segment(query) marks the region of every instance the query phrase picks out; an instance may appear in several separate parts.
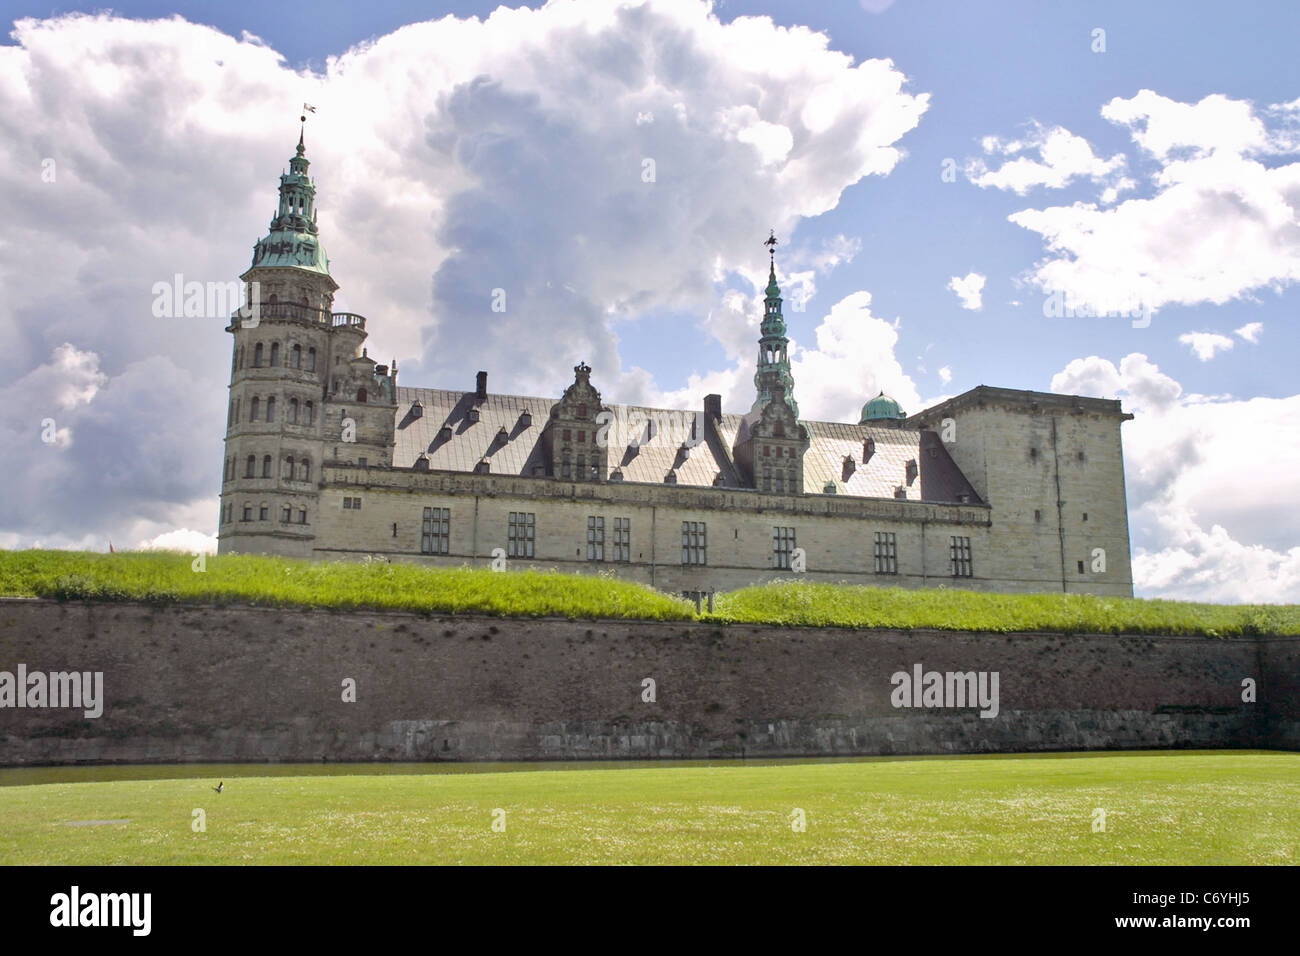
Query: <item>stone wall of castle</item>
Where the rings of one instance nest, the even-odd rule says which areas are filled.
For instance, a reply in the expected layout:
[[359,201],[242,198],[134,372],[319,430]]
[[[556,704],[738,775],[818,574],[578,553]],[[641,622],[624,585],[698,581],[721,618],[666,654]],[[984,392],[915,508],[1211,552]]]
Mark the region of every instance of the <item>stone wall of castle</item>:
[[[1169,748],[1300,748],[1300,640],[819,629],[606,620],[529,620],[384,612],[87,604],[0,599],[0,670],[103,672],[103,715],[89,720],[80,709],[0,709],[0,764],[207,761],[527,760],[534,759],[753,757]],[[900,708],[895,674],[913,672],[931,672],[998,676],[996,707],[972,706],[952,697]],[[1241,700],[1246,677],[1257,682],[1257,701]],[[355,702],[344,701],[345,681],[355,681]]]

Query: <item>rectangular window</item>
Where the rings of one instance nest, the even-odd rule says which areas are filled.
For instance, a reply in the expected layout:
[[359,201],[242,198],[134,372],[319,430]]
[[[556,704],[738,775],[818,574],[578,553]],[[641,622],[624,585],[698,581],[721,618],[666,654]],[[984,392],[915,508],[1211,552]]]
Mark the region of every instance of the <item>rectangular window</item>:
[[343,500],[343,508],[346,510],[361,510],[361,499],[358,497],[345,497]]
[[795,547],[795,529],[790,527],[773,527],[773,555],[774,567],[781,569],[790,569],[792,553]]
[[246,522],[252,520],[252,509],[251,505],[244,505],[242,513],[242,520]]
[[268,520],[268,516],[269,508],[267,505],[261,505],[259,509],[259,520],[263,521]]
[[291,507],[286,505],[282,510],[282,523],[288,523],[291,521],[292,513]]
[[592,561],[604,561],[605,523],[603,516],[587,516],[587,560]]
[[878,532],[874,532],[874,569],[876,574],[897,574],[897,555],[896,534],[891,532]]
[[508,516],[508,544],[507,553],[508,557],[534,558],[535,528],[535,513],[519,513],[511,512]]
[[617,562],[630,562],[630,518],[614,518],[614,539],[613,560]]
[[683,521],[682,526],[682,565],[707,565],[707,527],[706,522]]
[[307,513],[305,509],[300,509],[298,513],[298,523],[306,525],[307,521]]
[[427,554],[449,554],[449,539],[450,509],[425,507],[423,511],[423,518],[421,542],[421,552]]
[[973,577],[971,544],[969,537],[950,536],[950,556],[951,572],[954,577]]

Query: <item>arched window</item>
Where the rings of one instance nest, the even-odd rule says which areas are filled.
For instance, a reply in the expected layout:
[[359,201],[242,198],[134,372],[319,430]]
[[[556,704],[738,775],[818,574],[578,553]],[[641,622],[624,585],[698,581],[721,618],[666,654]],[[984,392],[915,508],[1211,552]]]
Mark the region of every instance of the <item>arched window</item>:
[[263,461],[263,465],[262,478],[272,478],[272,457],[269,455],[265,455]]
[[356,399],[358,403],[365,403],[367,400],[367,394],[365,388],[359,388],[357,394],[357,399]]
[[256,461],[255,455],[250,455],[247,457],[245,478],[251,478],[255,477]]
[[302,350],[300,345],[296,344],[292,347],[291,354],[291,366],[296,369],[301,367]]
[[298,424],[299,416],[299,403],[297,398],[291,398],[289,404],[289,422],[292,424]]
[[316,349],[313,347],[309,347],[307,355],[307,371],[315,371],[316,367]]
[[272,293],[269,298],[270,304],[276,304],[278,301],[278,295]]
[[254,351],[254,366],[259,368],[263,366],[263,343],[256,343]]
[[258,397],[253,397],[251,401],[250,410],[250,421],[255,422],[259,420],[260,400]]
[[276,402],[276,398],[272,396],[267,399],[266,406],[266,422],[275,422]]
[[314,403],[310,401],[306,401],[304,409],[304,425],[312,425],[314,416]]
[[278,342],[272,343],[270,353],[270,364],[273,368],[279,366],[279,360],[280,346]]
[[310,459],[304,458],[301,462],[301,480],[305,481],[309,481],[311,477],[311,466]]
[[283,473],[284,477],[291,480],[295,478],[295,460],[293,456],[288,456],[286,460],[286,466]]

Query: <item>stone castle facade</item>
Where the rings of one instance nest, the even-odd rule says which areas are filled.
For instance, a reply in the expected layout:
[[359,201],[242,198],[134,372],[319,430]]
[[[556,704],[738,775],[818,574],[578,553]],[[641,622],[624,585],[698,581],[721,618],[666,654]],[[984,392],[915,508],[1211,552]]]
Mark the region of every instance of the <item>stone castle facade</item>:
[[1027,592],[1055,591],[1132,596],[1132,579],[1120,425],[1130,417],[1116,401],[981,386],[909,417],[884,394],[867,401],[858,423],[815,422],[799,417],[773,256],[760,332],[754,403],[746,415],[723,413],[721,396],[708,394],[695,412],[605,403],[584,362],[560,396],[499,395],[480,371],[472,390],[398,387],[396,362],[381,366],[367,356],[365,317],[332,311],[335,283],[315,223],[314,190],[301,137],[267,237],[258,242],[243,280],[258,291],[258,309],[232,318],[233,354],[219,527],[219,550],[322,559],[374,556],[417,563],[608,572],[667,591],[699,595],[797,575],[824,582]]

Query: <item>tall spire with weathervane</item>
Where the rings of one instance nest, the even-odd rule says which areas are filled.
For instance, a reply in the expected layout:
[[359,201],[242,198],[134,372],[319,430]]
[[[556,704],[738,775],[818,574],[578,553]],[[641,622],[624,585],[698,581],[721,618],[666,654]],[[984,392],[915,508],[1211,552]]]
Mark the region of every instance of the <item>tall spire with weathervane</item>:
[[[279,206],[270,226],[270,233],[255,244],[252,267],[294,267],[329,275],[328,259],[319,239],[314,205],[315,187],[307,172],[310,163],[305,157],[304,135],[301,130],[295,156],[289,160],[290,172],[280,176]],[[305,125],[305,112],[302,118]]]
[[769,247],[770,261],[769,281],[766,288],[765,307],[762,320],[757,369],[754,379],[757,395],[752,411],[761,411],[779,391],[797,418],[799,412],[793,393],[793,382],[788,355],[788,340],[781,310],[782,299],[775,275],[774,251],[778,241],[773,232],[763,244]]

